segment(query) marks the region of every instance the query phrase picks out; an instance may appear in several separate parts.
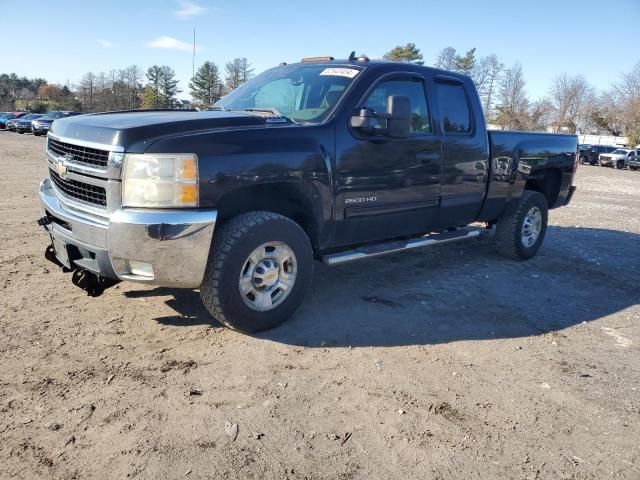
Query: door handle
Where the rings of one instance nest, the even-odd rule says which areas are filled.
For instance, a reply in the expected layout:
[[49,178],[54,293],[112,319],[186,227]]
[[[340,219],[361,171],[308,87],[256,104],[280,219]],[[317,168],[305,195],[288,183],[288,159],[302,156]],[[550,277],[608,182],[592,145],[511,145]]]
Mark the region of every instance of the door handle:
[[424,151],[426,152],[420,152],[416,154],[416,159],[426,164],[426,163],[430,163],[434,161],[439,161],[441,157],[440,158],[440,153],[436,152],[428,152]]

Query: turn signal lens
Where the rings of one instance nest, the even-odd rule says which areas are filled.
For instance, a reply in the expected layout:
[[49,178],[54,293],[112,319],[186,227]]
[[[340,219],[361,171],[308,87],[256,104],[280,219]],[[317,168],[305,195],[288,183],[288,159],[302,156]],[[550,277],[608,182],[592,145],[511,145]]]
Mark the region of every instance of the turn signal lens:
[[197,200],[197,185],[183,185],[181,188],[181,193],[180,197],[183,204],[194,204]]
[[195,159],[185,159],[182,164],[182,180],[197,180],[196,164]]

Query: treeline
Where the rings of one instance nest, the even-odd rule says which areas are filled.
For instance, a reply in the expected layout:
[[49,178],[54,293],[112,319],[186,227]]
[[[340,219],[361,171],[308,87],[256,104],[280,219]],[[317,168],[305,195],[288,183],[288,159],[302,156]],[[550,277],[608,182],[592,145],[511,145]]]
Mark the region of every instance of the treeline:
[[50,109],[75,109],[78,105],[71,90],[65,86],[49,85],[45,79],[41,78],[36,78],[30,79],[26,77],[19,77],[14,73],[9,74],[0,74],[0,111],[11,110],[15,110],[18,106],[23,109],[38,113],[45,112]]
[[[608,90],[598,91],[580,74],[562,73],[554,78],[545,97],[534,100],[529,99],[522,67],[519,62],[507,67],[497,55],[478,56],[474,47],[461,54],[452,46],[439,51],[434,67],[464,73],[472,78],[481,97],[487,121],[504,129],[592,134],[627,135],[631,145],[640,144],[640,61]],[[391,49],[384,57],[388,60],[424,64],[423,56],[415,44],[411,43]]]
[[[505,129],[595,134],[627,135],[632,145],[640,144],[640,61],[607,91],[597,91],[579,74],[562,73],[554,78],[544,98],[532,100],[528,95],[522,66],[518,63],[507,67],[495,53],[480,57],[474,47],[462,53],[452,46],[439,51],[434,67],[468,74],[477,86],[488,122]],[[30,79],[13,74],[0,74],[0,110],[25,109],[36,112],[57,109],[79,110],[89,112],[144,108],[184,108],[184,104],[177,99],[180,90],[174,69],[165,65],[153,65],[145,71],[135,64],[126,68],[97,73],[87,72],[76,85],[51,85],[43,78]],[[205,61],[197,70],[187,88],[196,105],[210,106],[224,95],[252,77],[254,70],[247,58],[241,57],[226,63],[222,69],[212,61]],[[386,60],[424,64],[423,55],[413,42],[393,49],[383,55]]]
[[[181,91],[178,87],[175,71],[168,65],[153,65],[145,71],[136,64],[123,69],[113,69],[107,72],[87,72],[76,85],[62,85],[48,84],[45,79],[20,77],[13,73],[0,75],[0,111],[22,109],[34,112],[45,112],[49,110],[76,110],[86,112],[109,111],[144,108],[181,108],[185,106],[176,98]],[[223,73],[214,62],[206,61],[198,70],[189,85],[189,92],[199,105],[209,106],[231,90],[250,79],[254,70],[247,58],[237,58],[224,65]]]

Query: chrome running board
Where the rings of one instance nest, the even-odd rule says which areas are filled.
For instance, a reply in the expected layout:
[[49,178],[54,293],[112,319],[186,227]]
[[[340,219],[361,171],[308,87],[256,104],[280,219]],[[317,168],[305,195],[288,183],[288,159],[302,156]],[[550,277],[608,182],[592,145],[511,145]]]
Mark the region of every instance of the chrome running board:
[[321,257],[323,263],[330,266],[386,254],[430,246],[432,246],[480,237],[482,230],[460,230],[435,234],[431,234],[407,240],[403,240],[380,243],[369,245],[346,251],[325,255]]

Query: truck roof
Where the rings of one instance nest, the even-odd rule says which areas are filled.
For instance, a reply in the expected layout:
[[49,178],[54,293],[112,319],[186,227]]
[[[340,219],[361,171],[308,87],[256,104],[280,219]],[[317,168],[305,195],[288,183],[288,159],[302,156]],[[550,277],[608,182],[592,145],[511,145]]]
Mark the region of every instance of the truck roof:
[[467,75],[457,72],[441,69],[435,67],[415,64],[408,62],[399,62],[376,59],[370,59],[364,55],[357,58],[340,59],[324,56],[322,57],[316,57],[304,58],[299,62],[289,63],[283,63],[278,66],[307,65],[323,65],[328,67],[337,66],[354,66],[363,69],[381,68],[389,71],[398,70],[418,72],[422,70],[426,70],[438,75],[445,75],[451,77],[456,77],[462,79],[469,79]]

